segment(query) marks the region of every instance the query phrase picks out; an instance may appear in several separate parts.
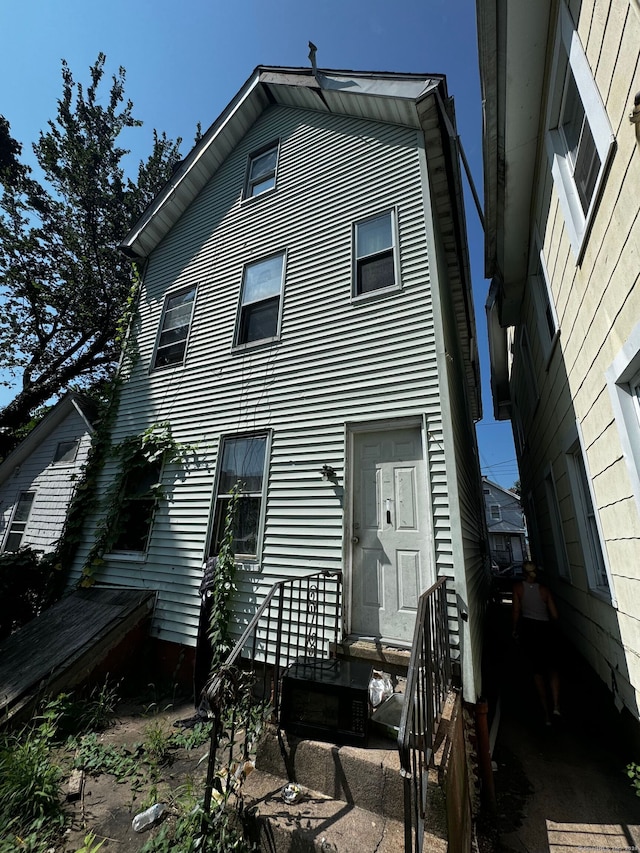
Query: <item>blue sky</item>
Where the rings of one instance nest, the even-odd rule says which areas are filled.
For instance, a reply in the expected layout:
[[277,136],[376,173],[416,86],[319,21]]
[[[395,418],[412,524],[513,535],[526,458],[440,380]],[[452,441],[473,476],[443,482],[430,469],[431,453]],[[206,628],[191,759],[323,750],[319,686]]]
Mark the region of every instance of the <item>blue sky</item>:
[[[0,112],[9,120],[13,136],[24,145],[23,155],[30,155],[30,144],[54,114],[61,91],[60,62],[66,58],[76,80],[87,82],[87,70],[102,50],[106,55],[109,75],[122,65],[127,71],[126,95],[133,101],[135,116],[144,122],[143,128],[131,131],[124,141],[131,150],[131,169],[150,152],[153,127],[183,141],[183,154],[190,149],[198,120],[206,129],[258,65],[308,66],[308,41],[316,44],[318,66],[326,68],[447,74],[449,92],[455,98],[459,132],[478,188],[482,193],[481,102],[478,74],[474,0],[273,0],[269,3],[255,0],[182,0],[181,4],[164,0],[119,0],[93,3],[76,0],[16,0],[0,5],[0,29],[4,35],[0,61]],[[466,194],[466,211],[482,374],[484,419],[477,425],[482,472],[503,486],[511,486],[518,476],[510,424],[493,421],[484,304],[488,287],[483,275],[483,233],[470,195]],[[0,389],[0,406],[11,400],[12,392]]]

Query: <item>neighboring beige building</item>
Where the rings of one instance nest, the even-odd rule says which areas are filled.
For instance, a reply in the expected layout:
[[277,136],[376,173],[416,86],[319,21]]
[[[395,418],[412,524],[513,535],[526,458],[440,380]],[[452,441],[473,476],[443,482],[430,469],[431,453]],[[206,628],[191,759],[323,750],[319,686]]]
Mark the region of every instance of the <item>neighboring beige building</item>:
[[566,632],[612,691],[618,708],[625,706],[637,721],[640,703],[640,194],[640,107],[633,108],[640,91],[640,7],[637,0],[541,0],[537,2],[477,0],[480,64],[485,112],[486,273],[493,279],[487,304],[495,415],[501,419],[512,418],[533,557],[544,562],[552,578]]

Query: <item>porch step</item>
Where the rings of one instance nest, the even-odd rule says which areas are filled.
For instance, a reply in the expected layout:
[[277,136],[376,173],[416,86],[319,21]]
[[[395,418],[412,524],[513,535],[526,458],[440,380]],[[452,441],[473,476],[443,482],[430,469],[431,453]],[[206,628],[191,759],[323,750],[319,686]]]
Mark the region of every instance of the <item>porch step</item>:
[[256,768],[276,777],[287,779],[326,796],[350,805],[357,804],[359,808],[402,821],[404,807],[403,788],[398,751],[393,741],[371,737],[367,748],[348,746],[298,738],[285,732],[281,732],[282,749],[277,736],[275,727],[271,726],[260,741],[256,757]]
[[[270,853],[398,853],[404,849],[404,825],[402,820],[393,819],[304,787],[300,800],[293,804],[286,804],[280,794],[287,780],[257,769],[246,780],[242,788],[250,830],[261,850]],[[426,834],[424,849],[438,853],[446,853],[447,841],[435,835]]]
[[410,658],[410,650],[385,644],[378,640],[368,640],[360,638],[346,638],[340,642],[330,644],[330,654],[340,659],[361,659],[371,663],[376,668],[397,676],[406,676]]

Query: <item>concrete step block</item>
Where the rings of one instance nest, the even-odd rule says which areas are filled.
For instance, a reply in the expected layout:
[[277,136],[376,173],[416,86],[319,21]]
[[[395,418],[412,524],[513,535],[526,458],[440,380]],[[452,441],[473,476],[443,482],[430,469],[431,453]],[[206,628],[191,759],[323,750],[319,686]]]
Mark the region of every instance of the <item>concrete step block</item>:
[[[261,850],[270,853],[400,853],[404,848],[404,826],[402,821],[382,816],[350,803],[335,799],[302,785],[301,799],[293,804],[286,804],[280,795],[287,779],[256,769],[243,784],[243,794],[249,828],[254,840],[259,842]],[[440,837],[427,835],[424,849],[437,853],[446,853],[448,843]]]
[[356,805],[368,811],[390,818],[402,820],[404,811],[404,796],[398,751],[393,740],[371,738],[367,748],[342,745],[298,738],[281,731],[279,739],[274,726],[268,726],[263,734],[258,746],[256,758],[256,767],[276,777],[287,779],[349,805]]

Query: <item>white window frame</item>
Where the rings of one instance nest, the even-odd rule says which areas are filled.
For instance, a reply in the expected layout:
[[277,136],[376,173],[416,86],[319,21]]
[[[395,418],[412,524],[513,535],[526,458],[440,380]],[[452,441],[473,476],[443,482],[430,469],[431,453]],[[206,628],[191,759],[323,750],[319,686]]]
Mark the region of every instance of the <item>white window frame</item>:
[[607,552],[591,478],[580,425],[576,421],[576,429],[578,436],[565,450],[565,454],[574,509],[576,524],[578,529],[588,586],[592,593],[616,606]]
[[52,464],[57,465],[73,465],[76,459],[80,441],[77,437],[76,439],[63,441],[58,442],[53,457]]
[[[274,192],[277,185],[277,175],[280,151],[280,140],[278,139],[250,153],[247,160],[243,197],[245,201],[261,197],[268,193]],[[274,152],[275,152],[275,166],[263,176],[254,179],[252,174],[254,165],[263,157]],[[262,189],[258,189],[259,185],[272,180],[274,182]]]
[[228,499],[228,492],[222,492],[222,469],[225,447],[227,443],[244,439],[264,439],[264,465],[262,475],[262,487],[260,492],[246,491],[241,491],[241,495],[260,499],[260,506],[256,536],[256,554],[239,552],[234,555],[238,563],[254,566],[261,564],[266,511],[266,503],[271,452],[271,443],[272,435],[270,430],[258,430],[250,433],[228,434],[221,436],[218,449],[218,454],[209,540],[208,554],[215,557],[217,532],[220,526],[224,524],[224,518],[221,514]]
[[536,232],[532,242],[529,277],[536,313],[540,340],[545,360],[545,369],[547,371],[560,334],[560,325],[549,282],[550,281],[540,240]]
[[[566,4],[561,0],[555,48],[551,74],[550,96],[547,110],[545,142],[554,182],[563,212],[571,245],[576,258],[576,263],[580,262],[585,246],[585,239],[590,226],[615,144],[613,131],[583,48]],[[574,178],[574,169],[572,160],[560,122],[564,105],[567,75],[570,68],[595,146],[600,164],[587,211],[583,211]]]
[[[2,552],[8,551],[7,544],[10,537],[15,534],[20,534],[20,540],[17,547],[11,549],[11,553],[17,552],[21,546],[25,536],[35,500],[36,494],[36,490],[28,489],[19,493],[11,515],[11,520],[8,526],[2,545]],[[24,497],[30,497],[29,505],[27,515],[25,519],[20,521],[16,521],[16,517],[20,505]]]
[[[184,365],[191,330],[197,293],[197,285],[190,285],[168,292],[165,296],[162,312],[158,328],[152,361],[152,371],[170,369]],[[193,297],[191,301],[191,310],[189,316],[188,323],[183,323],[174,328],[186,328],[183,348],[180,357],[165,364],[158,364],[158,358],[161,351],[168,348],[170,344],[161,345],[162,334],[166,331],[164,327],[169,309],[169,303],[175,298],[190,292],[193,291]]]
[[[365,301],[397,292],[402,289],[400,274],[399,254],[398,217],[396,206],[377,211],[352,223],[352,297],[355,302]],[[392,252],[394,279],[393,284],[360,293],[359,285],[360,277],[359,273],[361,261],[386,254]],[[386,216],[390,217],[391,245],[377,253],[360,254],[358,234],[361,226]]]
[[558,499],[556,483],[552,465],[548,465],[545,475],[545,491],[554,548],[555,560],[559,576],[571,583],[571,574],[563,527],[559,501]]
[[535,373],[528,332],[524,325],[519,325],[516,341],[519,357],[516,364],[517,374],[516,378],[521,415],[524,420],[530,423],[534,417],[539,401],[539,394],[537,381]]
[[[502,515],[501,508],[499,504],[492,503],[489,507],[489,515],[491,521],[502,521]],[[494,510],[497,510],[497,514],[494,516]]]
[[640,514],[640,407],[636,396],[633,392],[633,387],[640,375],[640,322],[638,322],[605,374],[624,459],[639,514]]
[[[243,267],[241,284],[236,319],[233,348],[241,350],[267,344],[279,340],[281,335],[284,284],[285,280],[287,263],[287,251],[278,251],[246,263]],[[249,306],[254,306],[275,299],[275,294],[260,300],[245,301],[245,290],[247,273],[252,268],[278,257],[282,259],[279,291],[277,296],[278,300],[278,305],[275,334],[252,340],[241,340],[244,326],[245,309]]]

